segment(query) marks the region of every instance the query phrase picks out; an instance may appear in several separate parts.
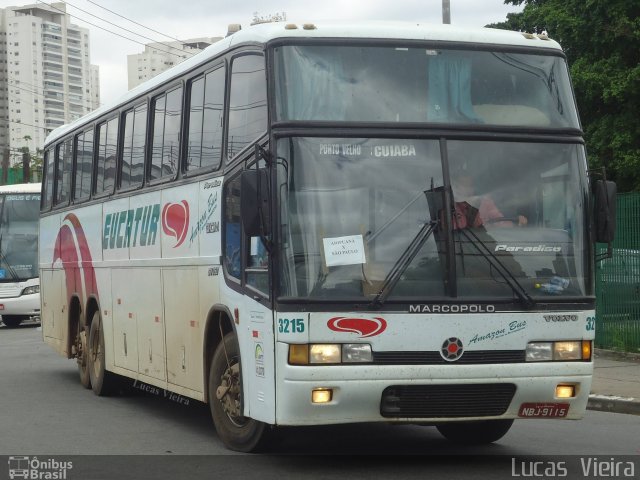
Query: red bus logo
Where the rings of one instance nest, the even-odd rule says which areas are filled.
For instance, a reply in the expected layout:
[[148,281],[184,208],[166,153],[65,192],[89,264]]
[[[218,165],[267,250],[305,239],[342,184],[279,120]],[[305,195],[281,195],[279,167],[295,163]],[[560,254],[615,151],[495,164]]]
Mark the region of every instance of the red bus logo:
[[176,238],[176,243],[173,248],[177,248],[183,243],[186,238],[189,224],[189,203],[185,200],[183,200],[179,203],[167,203],[164,207],[162,213],[162,226],[165,234]]
[[382,333],[386,329],[387,325],[386,320],[380,317],[375,317],[371,319],[365,318],[335,317],[330,319],[327,323],[328,328],[334,331],[341,332],[349,332],[359,334],[361,338],[376,336]]

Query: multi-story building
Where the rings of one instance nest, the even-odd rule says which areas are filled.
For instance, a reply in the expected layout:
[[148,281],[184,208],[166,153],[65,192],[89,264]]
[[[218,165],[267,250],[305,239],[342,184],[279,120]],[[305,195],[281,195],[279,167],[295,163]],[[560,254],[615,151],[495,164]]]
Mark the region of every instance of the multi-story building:
[[197,53],[213,43],[222,39],[222,37],[204,37],[177,42],[156,42],[145,45],[145,49],[142,53],[129,55],[127,56],[128,66],[128,88],[131,89],[149,79],[179,63]]
[[26,145],[33,152],[44,144],[45,136],[57,127],[70,122],[91,111],[99,106],[99,92],[98,67],[90,64],[89,33],[87,29],[73,25],[63,3],[39,4],[8,7],[0,10],[0,145],[4,150],[8,147],[13,154]]

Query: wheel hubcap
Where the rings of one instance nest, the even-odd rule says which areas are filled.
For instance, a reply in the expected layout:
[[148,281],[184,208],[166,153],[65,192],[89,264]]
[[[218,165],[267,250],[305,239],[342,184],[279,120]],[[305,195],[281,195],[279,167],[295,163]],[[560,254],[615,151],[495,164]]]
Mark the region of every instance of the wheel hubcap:
[[216,390],[216,396],[220,402],[224,411],[232,423],[237,426],[242,426],[246,424],[247,420],[241,413],[241,388],[239,375],[240,373],[240,365],[236,361],[226,368],[221,377],[220,384]]

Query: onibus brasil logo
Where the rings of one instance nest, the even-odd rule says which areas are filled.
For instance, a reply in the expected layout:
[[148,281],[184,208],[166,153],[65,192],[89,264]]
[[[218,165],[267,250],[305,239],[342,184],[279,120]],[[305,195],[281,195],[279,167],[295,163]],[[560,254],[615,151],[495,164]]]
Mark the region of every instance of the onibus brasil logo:
[[38,457],[20,456],[10,456],[8,460],[9,478],[13,480],[17,478],[37,480],[63,480],[67,479],[67,471],[73,469],[73,462],[69,461],[60,461],[52,458],[42,459],[38,459]]

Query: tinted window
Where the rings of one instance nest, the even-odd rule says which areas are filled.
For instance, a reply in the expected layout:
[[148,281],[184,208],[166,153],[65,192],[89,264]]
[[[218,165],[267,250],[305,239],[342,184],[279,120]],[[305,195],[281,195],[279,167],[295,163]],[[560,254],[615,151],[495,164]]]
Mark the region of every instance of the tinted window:
[[98,157],[96,181],[96,194],[112,192],[115,184],[116,162],[118,119],[114,118],[106,123],[101,124],[98,128],[99,143],[98,148]]
[[145,143],[146,131],[147,105],[142,105],[126,113],[124,120],[125,124],[124,128],[123,149],[121,169],[121,188],[125,189],[133,186],[137,186],[142,183],[143,173]]
[[68,203],[70,194],[70,183],[73,157],[72,156],[72,140],[70,139],[56,146],[57,160],[56,185],[55,205]]
[[266,85],[263,56],[247,55],[233,59],[229,111],[229,127],[227,153],[229,160],[248,144],[254,140],[266,130],[267,122]]
[[224,234],[225,235],[224,246],[224,265],[229,275],[239,279],[241,270],[241,240],[240,205],[240,175],[228,182],[225,188]]
[[191,93],[187,161],[187,170],[211,167],[216,168],[220,165],[222,136],[222,116],[223,112],[225,72],[222,67],[192,82]]
[[48,209],[52,205],[53,193],[53,182],[54,164],[54,160],[53,149],[50,148],[45,151],[44,162],[44,172],[43,195],[43,210]]
[[93,155],[93,130],[88,130],[76,136],[76,157],[75,180],[74,199],[81,200],[88,198],[90,194]]
[[352,121],[357,122],[422,122],[537,127],[579,127],[566,61],[560,56],[471,50],[429,49],[415,47],[370,47],[326,45],[279,47],[275,49],[275,72],[276,116],[278,120]]
[[180,134],[182,103],[182,88],[178,88],[162,96],[157,98],[154,103],[154,124],[152,150],[152,162],[150,174],[150,179],[154,180],[163,177],[174,177],[177,170],[180,148]]

